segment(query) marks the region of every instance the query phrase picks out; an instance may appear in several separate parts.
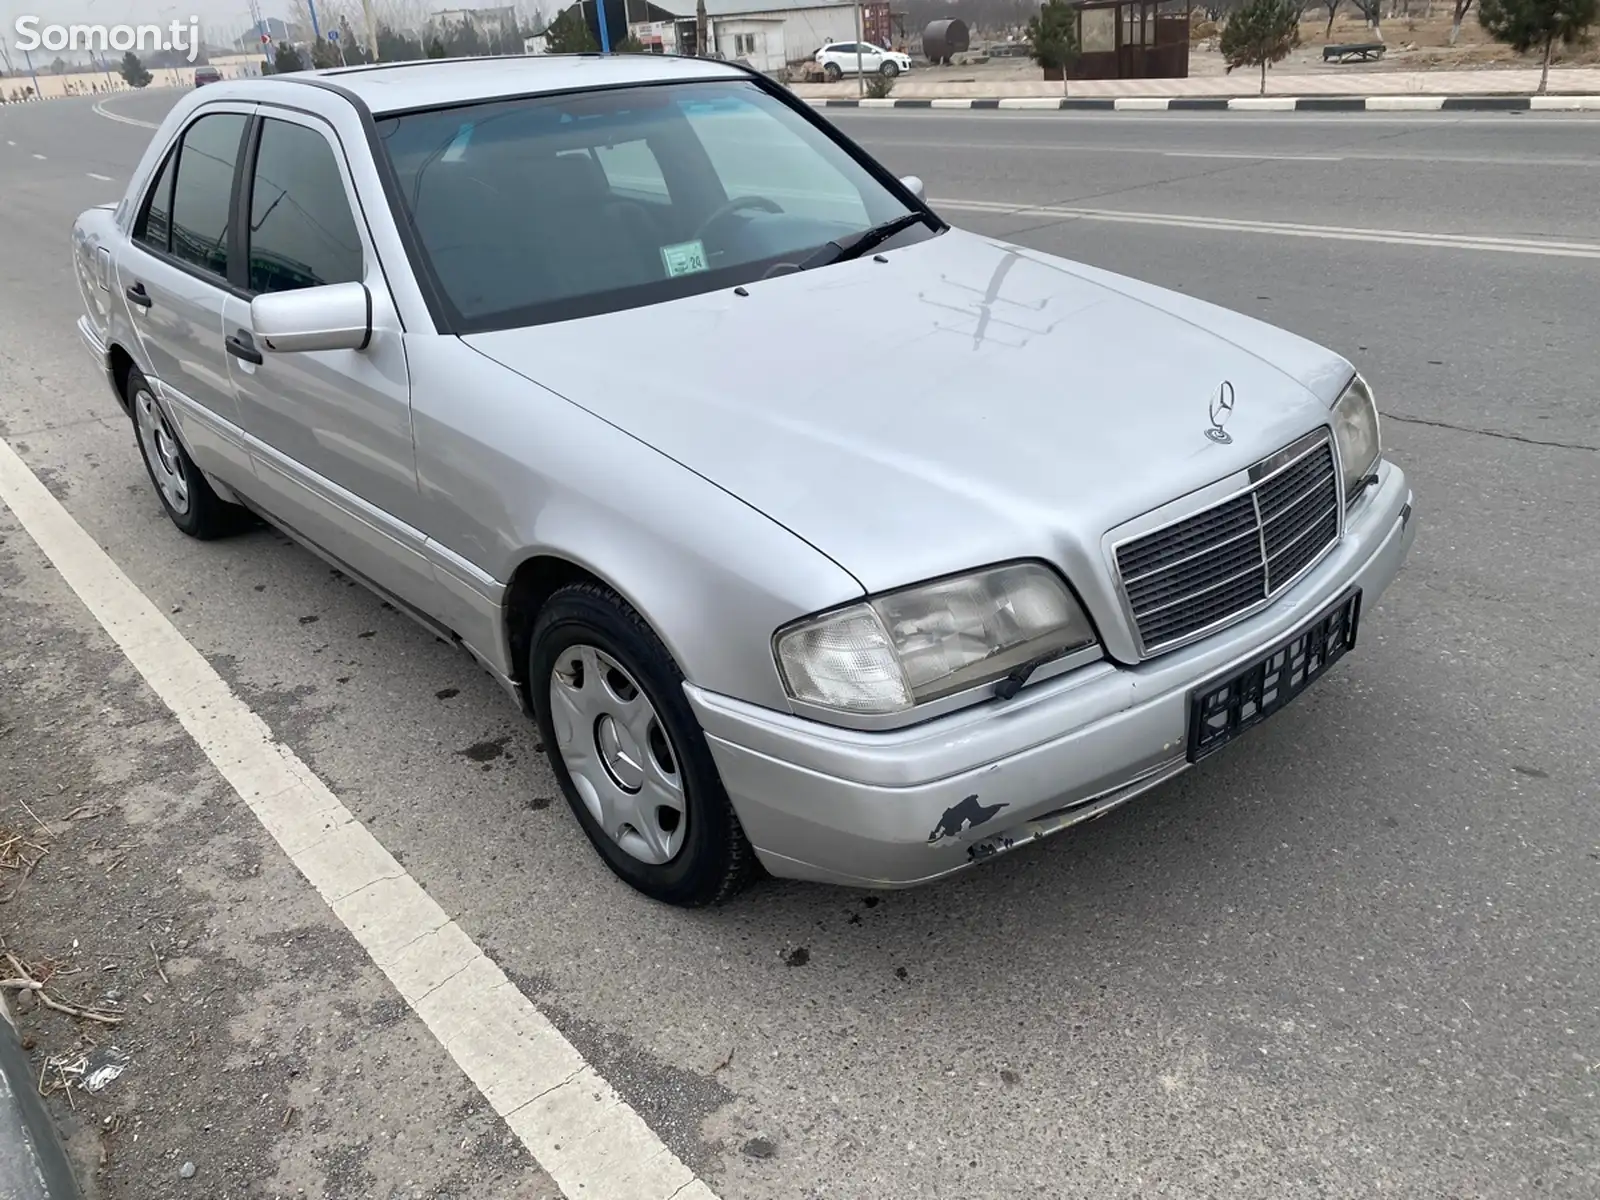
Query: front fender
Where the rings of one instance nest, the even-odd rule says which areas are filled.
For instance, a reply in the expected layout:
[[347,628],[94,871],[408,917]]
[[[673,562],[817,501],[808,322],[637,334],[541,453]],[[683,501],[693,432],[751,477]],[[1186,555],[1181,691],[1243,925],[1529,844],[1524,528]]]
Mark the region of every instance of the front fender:
[[407,337],[419,482],[429,538],[504,585],[523,561],[546,554],[567,560],[609,583],[649,621],[691,684],[767,707],[789,708],[770,650],[773,631],[790,621],[861,596],[860,584],[829,558],[775,522],[644,443],[450,337],[412,335]]

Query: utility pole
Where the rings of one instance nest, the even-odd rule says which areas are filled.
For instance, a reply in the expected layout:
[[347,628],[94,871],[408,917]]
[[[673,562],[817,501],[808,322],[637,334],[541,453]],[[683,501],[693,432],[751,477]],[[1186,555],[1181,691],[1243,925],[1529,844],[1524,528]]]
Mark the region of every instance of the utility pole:
[[855,7],[858,96],[865,96],[865,84],[863,66],[863,51],[861,42],[863,35],[863,23],[862,0],[857,0]]
[[697,0],[696,11],[696,56],[707,57],[706,41],[708,32],[708,19],[705,0]]
[[376,63],[380,61],[378,49],[377,27],[373,12],[371,0],[362,0],[364,18],[367,29],[368,41],[369,62]]
[[33,81],[33,93],[36,99],[42,99],[37,75],[31,60],[31,55],[25,48],[23,52],[29,73]]
[[308,11],[312,27],[313,37],[313,43],[320,42],[322,38],[316,9],[315,0],[307,0]]

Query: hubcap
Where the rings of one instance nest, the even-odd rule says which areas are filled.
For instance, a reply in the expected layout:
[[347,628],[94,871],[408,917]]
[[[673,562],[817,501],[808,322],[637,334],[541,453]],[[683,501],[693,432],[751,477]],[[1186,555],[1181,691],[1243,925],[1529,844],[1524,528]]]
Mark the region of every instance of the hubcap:
[[189,488],[183,464],[181,449],[162,410],[148,391],[142,390],[135,394],[134,403],[142,450],[160,491],[174,512],[181,516],[187,513],[189,505]]
[[550,710],[559,754],[583,803],[598,824],[629,856],[659,866],[672,860],[681,850],[687,829],[686,806],[677,755],[656,710],[632,676],[612,657],[592,645],[579,644],[562,651],[549,680]]

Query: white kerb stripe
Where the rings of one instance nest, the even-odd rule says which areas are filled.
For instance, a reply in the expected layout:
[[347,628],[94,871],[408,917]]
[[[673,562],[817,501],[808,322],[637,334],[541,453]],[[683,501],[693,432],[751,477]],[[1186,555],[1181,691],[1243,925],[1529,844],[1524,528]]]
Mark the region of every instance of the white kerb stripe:
[[1365,99],[1365,110],[1370,111],[1437,111],[1442,109],[1445,97],[1435,96],[1370,96]]
[[944,98],[931,100],[931,107],[938,109],[971,109],[973,101],[968,98]]
[[1593,111],[1600,110],[1600,96],[1587,96],[1535,95],[1530,98],[1530,110],[1543,111],[1581,110]]
[[1295,97],[1257,97],[1232,98],[1228,102],[1229,110],[1248,111],[1294,111],[1298,105]]
[[0,440],[0,498],[136,669],[461,1068],[570,1200],[717,1200],[711,1190],[656,1137],[646,1124],[315,775],[242,700],[52,496],[5,441]]
[[1022,97],[1001,98],[998,102],[998,108],[1003,109],[1035,110],[1046,109],[1061,109],[1060,99],[1050,98]]
[[864,108],[894,108],[896,103],[893,99],[887,98],[864,98],[859,100],[859,107]]
[[1118,111],[1166,111],[1170,104],[1170,99],[1162,97],[1135,97],[1133,98],[1117,98],[1114,102],[1114,109]]

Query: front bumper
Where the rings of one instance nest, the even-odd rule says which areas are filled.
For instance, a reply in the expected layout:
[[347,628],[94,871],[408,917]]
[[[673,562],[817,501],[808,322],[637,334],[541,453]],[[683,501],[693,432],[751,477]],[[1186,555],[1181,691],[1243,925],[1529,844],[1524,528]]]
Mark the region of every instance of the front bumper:
[[1311,573],[1261,613],[1180,650],[1128,668],[1101,661],[1025,689],[1010,701],[992,701],[905,729],[877,733],[840,729],[685,686],[735,809],[762,862],[775,875],[858,886],[900,887],[923,883],[1104,813],[1185,770],[1190,690],[1247,662],[1308,621],[1349,587],[1361,587],[1367,612],[1396,576],[1415,538],[1412,494],[1402,470],[1385,461],[1377,484],[1350,515],[1343,540]]

